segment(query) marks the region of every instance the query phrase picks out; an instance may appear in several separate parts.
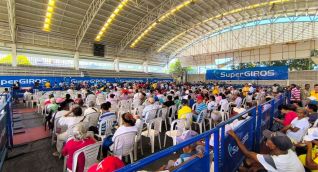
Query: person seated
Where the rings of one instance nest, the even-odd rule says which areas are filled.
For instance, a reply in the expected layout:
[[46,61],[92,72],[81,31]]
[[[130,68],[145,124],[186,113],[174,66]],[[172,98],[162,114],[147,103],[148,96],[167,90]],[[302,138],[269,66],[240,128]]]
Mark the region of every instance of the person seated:
[[290,125],[286,126],[280,131],[285,132],[286,132],[286,135],[290,138],[293,143],[298,143],[300,142],[310,126],[308,119],[306,110],[303,108],[297,108],[297,111],[298,117],[294,118],[291,123]]
[[237,93],[233,95],[234,105],[233,103],[232,107],[240,108],[242,104],[242,99],[239,95],[238,93]]
[[74,101],[74,103],[79,104],[79,101],[82,100],[83,102],[82,95],[83,94],[77,94],[77,97]]
[[89,106],[85,109],[84,114],[84,116],[86,116],[90,114],[98,112],[98,110],[99,109],[95,108],[95,102],[93,101],[89,101],[87,106]]
[[[79,107],[74,107],[74,108],[59,119],[58,124],[59,126],[64,127],[69,130],[77,124],[78,124],[84,121],[85,117],[82,116],[82,109]],[[58,134],[57,137],[56,148],[57,150],[58,151],[53,153],[54,156],[59,156],[59,154],[61,151],[63,146],[63,142],[67,140],[69,137],[69,132],[65,131],[65,132]]]
[[195,104],[195,102],[191,95],[187,95],[186,97],[187,97],[189,103],[189,107],[190,107],[194,106],[192,105]]
[[197,121],[198,116],[203,110],[207,110],[207,105],[203,102],[203,98],[200,94],[198,97],[197,95],[197,101],[195,105],[195,109],[192,110],[193,114],[193,121]]
[[207,108],[209,112],[216,110],[217,110],[218,106],[215,98],[213,95],[210,95],[209,100],[209,104],[208,102]]
[[100,163],[96,164],[98,163],[93,164],[88,170],[88,172],[113,172],[125,166],[125,165],[120,159],[115,156],[107,156],[107,157],[103,159]]
[[118,102],[116,98],[115,99],[115,94],[110,94],[108,100],[107,98],[106,102],[110,102],[111,103],[111,107],[113,107],[114,108],[118,106]]
[[44,103],[45,106],[49,105],[51,102],[50,100],[55,97],[53,96],[55,95],[51,94],[47,97],[49,98],[45,100]]
[[[117,119],[117,115],[113,112],[110,112],[111,104],[110,102],[106,102],[106,103],[101,104],[101,116],[100,114],[97,126],[97,130],[94,131],[94,133],[98,134],[98,130],[100,126],[100,124],[109,119],[114,119],[114,123],[113,126],[115,126],[117,124],[116,119]],[[106,127],[107,126],[103,125],[102,124],[101,133],[104,133],[106,129]]]
[[[264,169],[268,171],[275,172],[305,172],[304,166],[303,166],[295,153],[291,149],[293,145],[290,139],[284,134],[280,132],[272,132],[268,130],[263,130],[263,135],[266,139],[266,145],[269,149],[269,154],[260,154],[255,152],[249,151],[246,147],[241,141],[241,139],[237,136],[233,130],[229,130],[227,133],[235,140],[238,146],[241,151],[251,162],[249,167],[247,167],[249,171],[256,171]],[[243,167],[240,167],[240,170],[244,170],[247,171],[247,169]]]
[[318,118],[317,105],[313,104],[308,104],[306,107],[307,113],[308,111],[309,122],[313,125]]
[[174,102],[177,108],[178,107],[179,107],[181,103],[181,99],[180,101],[179,96],[175,96],[174,98]]
[[148,100],[148,106],[147,104],[143,110],[142,115],[142,116],[143,119],[147,119],[146,114],[147,116],[148,112],[159,109],[160,107],[160,105],[155,104],[155,99],[153,97],[149,97]]
[[65,96],[65,100],[64,101],[69,104],[71,103],[75,103],[74,102],[73,98],[72,100],[70,94],[66,94]]
[[167,164],[161,167],[159,170],[174,170],[172,169],[181,165],[185,162],[195,158],[197,157],[202,158],[203,156],[204,150],[204,146],[202,151],[202,145],[190,144],[192,145],[188,145],[182,148],[183,153],[177,158],[179,159],[173,160],[169,160]]
[[281,113],[284,115],[284,119],[282,119],[274,118],[274,121],[282,125],[283,125],[283,127],[287,126],[291,124],[292,120],[298,116],[296,112],[294,111],[296,110],[294,105],[282,105],[281,108]]
[[220,108],[218,109],[222,110],[226,110],[224,111],[228,110],[228,107],[229,103],[227,99],[226,98],[225,94],[221,94],[221,98],[222,98],[220,102],[219,101]]
[[317,172],[318,170],[318,158],[317,154],[318,148],[318,128],[312,128],[308,130],[308,135],[304,136],[304,138],[303,140],[307,148],[307,149],[304,153],[306,154],[303,154],[298,157],[304,166],[309,170],[311,170],[311,172]]
[[188,106],[188,100],[184,99],[182,99],[181,104],[181,108],[179,109],[177,113],[178,117],[178,119],[186,119],[187,116],[186,115],[190,113],[192,113],[192,109]]
[[50,101],[51,102],[48,106],[47,104],[47,108],[48,112],[52,113],[52,114],[56,112],[57,112],[57,111],[59,107],[59,105],[57,104],[55,99],[53,98],[51,98]]
[[[118,128],[113,135],[107,137],[103,140],[102,151],[104,156],[106,156],[108,150],[113,151],[114,149],[114,147],[113,142],[114,142],[116,137],[123,134],[132,132],[136,132],[137,135],[139,125],[138,127],[137,125],[136,127],[136,120],[132,114],[128,113],[125,113],[121,116],[123,124],[119,127]],[[115,149],[121,149],[121,147],[119,146]]]
[[174,101],[172,99],[174,98],[170,95],[167,96],[167,101],[163,103],[163,107],[169,107],[175,105]]
[[85,157],[83,153],[82,153],[78,156],[77,165],[77,169],[72,169],[73,161],[73,157],[76,151],[84,147],[95,143],[97,141],[91,137],[87,137],[87,130],[86,128],[82,123],[78,124],[72,129],[72,138],[66,142],[65,146],[63,147],[62,154],[64,156],[68,156],[66,163],[66,166],[69,172],[70,171],[82,172],[84,171],[85,161]]

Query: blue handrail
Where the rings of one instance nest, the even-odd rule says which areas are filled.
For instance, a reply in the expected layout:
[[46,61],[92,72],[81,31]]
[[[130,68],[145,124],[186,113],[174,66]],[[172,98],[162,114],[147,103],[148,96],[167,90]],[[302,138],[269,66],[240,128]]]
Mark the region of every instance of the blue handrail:
[[[186,146],[194,143],[200,140],[205,140],[205,150],[206,150],[202,159],[196,158],[191,160],[175,170],[173,171],[191,171],[193,168],[193,166],[200,166],[200,171],[210,171],[210,146],[209,144],[211,135],[214,135],[213,155],[214,159],[214,172],[223,171],[225,170],[222,168],[229,168],[229,167],[222,164],[223,160],[226,158],[225,154],[230,152],[225,152],[225,146],[233,143],[231,139],[225,132],[225,126],[230,123],[246,114],[249,114],[250,118],[246,120],[241,124],[233,130],[240,132],[240,130],[247,130],[244,136],[248,136],[245,144],[247,144],[249,149],[253,149],[254,151],[255,146],[259,144],[258,140],[260,137],[262,126],[261,122],[263,115],[270,115],[269,120],[269,125],[266,125],[266,129],[267,128],[272,125],[274,113],[278,106],[279,105],[285,102],[286,95],[282,96],[281,95],[277,102],[273,99],[258,106],[254,107],[231,118],[219,124],[214,128],[181,143],[171,147],[167,148],[149,156],[138,161],[132,164],[130,164],[116,171],[119,172],[130,172],[134,171],[139,170],[152,163],[159,159],[171,154],[181,149]],[[244,159],[244,155],[238,154],[236,156],[237,161],[233,162],[232,166],[230,168],[230,171],[235,171]],[[263,106],[268,103],[272,104],[270,108],[263,112],[262,109]],[[245,137],[240,139],[246,139]],[[247,129],[244,127],[248,127]]]

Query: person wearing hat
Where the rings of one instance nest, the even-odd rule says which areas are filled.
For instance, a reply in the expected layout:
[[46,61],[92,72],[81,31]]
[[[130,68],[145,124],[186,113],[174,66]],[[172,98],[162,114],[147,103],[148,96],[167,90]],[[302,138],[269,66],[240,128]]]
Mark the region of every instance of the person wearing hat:
[[317,147],[318,143],[318,128],[312,128],[308,130],[308,134],[305,136],[304,137],[304,143],[306,144],[307,148],[306,154],[301,155],[298,157],[303,165],[312,172],[318,172],[318,157],[317,155],[318,151]]
[[198,95],[197,98],[197,100],[194,106],[196,107],[193,109],[192,108],[193,116],[193,121],[197,121],[198,116],[200,113],[202,111],[207,109],[207,105],[203,102],[203,97],[200,95]]
[[88,170],[88,172],[111,172],[116,171],[116,170],[121,168],[124,167],[124,163],[118,158],[114,156],[109,156],[105,158],[101,161],[101,162],[97,164],[97,163],[92,165]]
[[[303,166],[295,153],[291,149],[293,145],[290,139],[284,134],[280,132],[272,132],[268,130],[263,130],[263,135],[266,139],[266,145],[270,150],[269,154],[259,154],[255,152],[249,151],[246,147],[241,141],[241,139],[237,136],[233,130],[229,130],[227,133],[235,140],[239,148],[244,155],[249,158],[258,163],[254,163],[254,167],[249,167],[249,170],[254,168],[255,169],[259,169],[263,168],[270,172],[305,172],[304,166]],[[261,168],[260,163],[262,166]]]

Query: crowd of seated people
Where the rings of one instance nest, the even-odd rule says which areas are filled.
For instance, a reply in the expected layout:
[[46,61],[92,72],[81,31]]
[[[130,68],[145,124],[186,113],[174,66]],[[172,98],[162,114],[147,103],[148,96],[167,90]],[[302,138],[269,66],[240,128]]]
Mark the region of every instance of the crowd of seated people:
[[[51,123],[57,125],[56,136],[56,149],[55,156],[67,155],[71,158],[73,153],[81,148],[99,141],[102,141],[102,152],[105,159],[99,164],[105,164],[106,159],[110,161],[117,161],[117,159],[112,159],[108,152],[114,150],[113,146],[116,137],[127,132],[134,132],[137,136],[140,128],[147,130],[146,124],[159,117],[156,113],[159,109],[169,109],[168,114],[173,112],[173,108],[175,113],[170,115],[175,119],[187,121],[187,114],[192,114],[191,122],[197,121],[201,112],[204,112],[206,118],[211,118],[214,124],[221,122],[222,118],[221,112],[228,112],[229,117],[242,112],[249,108],[266,102],[281,95],[284,90],[275,83],[272,87],[254,87],[253,84],[245,84],[243,88],[236,88],[230,85],[222,86],[215,84],[207,84],[203,85],[189,84],[178,85],[171,83],[155,83],[151,84],[139,83],[133,83],[111,84],[108,83],[99,87],[88,88],[84,87],[79,90],[72,88],[68,89],[65,97],[55,97],[51,94],[45,103],[45,105],[52,114],[50,119]],[[298,91],[292,91],[295,87],[288,87],[285,90],[290,90],[291,97],[293,97],[291,104],[280,107],[282,116],[279,118],[275,118],[275,131],[279,131],[286,136],[293,145],[299,146],[310,127],[317,119],[317,107],[315,104],[318,98],[318,85],[315,85],[315,89],[307,94],[301,92],[300,100],[293,94],[298,94]],[[290,145],[284,145],[281,147],[272,141],[272,152],[282,154],[289,153]],[[116,121],[111,125],[110,133],[104,137],[98,137],[100,128],[103,134],[106,129],[106,122],[112,118]],[[267,156],[253,155],[246,156],[261,163],[265,169],[269,169],[265,163]],[[230,135],[235,137],[232,130],[242,122],[248,116],[234,122],[226,128]],[[194,150],[196,146],[192,145],[183,149],[186,158],[197,154]],[[164,169],[180,165],[180,159],[166,165]],[[99,113],[97,122],[90,122],[90,114]],[[100,93],[104,96],[104,101],[99,107],[96,103]],[[129,102],[131,103],[128,109],[121,110],[122,104]],[[67,168],[71,168],[71,160],[67,159]],[[270,104],[264,104],[263,110],[270,108]],[[91,169],[99,169],[101,165],[95,166]],[[77,141],[81,139],[81,144],[76,145]],[[118,163],[118,168],[122,167],[122,163]],[[180,137],[183,133],[179,133],[176,137]],[[71,97],[74,93],[76,97]],[[78,168],[83,168],[79,164]],[[301,169],[297,165],[296,169]],[[79,136],[83,134],[86,136]]]

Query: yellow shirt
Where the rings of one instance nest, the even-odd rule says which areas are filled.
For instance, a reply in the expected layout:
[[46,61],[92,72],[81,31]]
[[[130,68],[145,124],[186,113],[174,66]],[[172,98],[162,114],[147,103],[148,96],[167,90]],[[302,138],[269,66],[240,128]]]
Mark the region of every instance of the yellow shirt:
[[318,101],[318,93],[316,93],[313,89],[310,93],[310,97],[311,96],[316,98],[316,101]]
[[178,111],[178,119],[186,119],[186,114],[187,114],[192,112],[192,109],[188,106],[184,106],[179,110]]
[[[318,163],[318,157],[316,152],[318,151],[316,145],[312,150],[312,156],[313,160],[317,165]],[[306,162],[306,154],[304,154],[297,157],[299,158],[299,159],[304,166],[305,166]],[[311,170],[311,172],[318,172],[318,170]]]
[[247,96],[247,95],[249,91],[249,87],[245,87],[247,86],[243,87],[242,92],[243,92],[243,96]]
[[52,85],[48,82],[46,82],[45,85],[46,88],[50,88],[51,86]]
[[214,87],[213,91],[212,92],[213,95],[219,94],[219,90],[218,87]]

